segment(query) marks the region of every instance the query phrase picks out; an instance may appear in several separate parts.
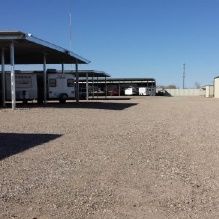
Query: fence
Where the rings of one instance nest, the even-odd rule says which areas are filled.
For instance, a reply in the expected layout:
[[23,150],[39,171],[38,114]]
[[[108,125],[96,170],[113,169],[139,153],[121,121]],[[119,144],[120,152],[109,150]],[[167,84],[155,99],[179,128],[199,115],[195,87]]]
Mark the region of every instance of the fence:
[[168,95],[173,96],[205,96],[205,90],[201,89],[165,89],[166,92],[164,92]]

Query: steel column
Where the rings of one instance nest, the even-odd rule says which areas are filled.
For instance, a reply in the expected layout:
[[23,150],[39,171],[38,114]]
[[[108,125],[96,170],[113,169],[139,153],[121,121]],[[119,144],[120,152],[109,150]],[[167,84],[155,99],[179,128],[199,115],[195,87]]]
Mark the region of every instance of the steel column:
[[64,64],[62,62],[61,66],[62,76],[64,73]]
[[86,100],[88,101],[89,96],[89,92],[88,81],[88,72],[86,72]]
[[94,100],[94,76],[92,74],[92,94]]
[[6,100],[5,95],[5,53],[4,48],[2,48],[1,55],[1,63],[2,67],[1,65],[2,70],[1,68],[2,74],[2,106],[5,107],[5,98]]
[[76,62],[75,66],[76,72],[76,101],[78,104],[79,100],[79,74],[78,69],[78,65]]
[[14,41],[12,41],[10,45],[10,56],[11,72],[11,96],[12,106],[12,110],[15,110],[16,106],[16,95],[15,80],[15,64],[14,49]]
[[97,100],[98,98],[98,93],[99,89],[98,84],[98,75],[97,78]]
[[44,104],[48,103],[47,102],[47,78],[46,63],[46,54],[44,54],[43,59],[43,65],[44,79],[43,77],[44,81]]
[[106,75],[105,77],[105,100],[107,97],[107,88],[106,79]]

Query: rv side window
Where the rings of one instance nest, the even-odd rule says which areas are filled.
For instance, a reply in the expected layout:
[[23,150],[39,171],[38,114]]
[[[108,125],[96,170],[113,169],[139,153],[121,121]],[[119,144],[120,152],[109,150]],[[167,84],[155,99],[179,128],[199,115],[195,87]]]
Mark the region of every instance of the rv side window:
[[49,87],[56,87],[56,79],[49,79]]
[[70,87],[74,87],[74,80],[72,79],[67,79],[67,86]]

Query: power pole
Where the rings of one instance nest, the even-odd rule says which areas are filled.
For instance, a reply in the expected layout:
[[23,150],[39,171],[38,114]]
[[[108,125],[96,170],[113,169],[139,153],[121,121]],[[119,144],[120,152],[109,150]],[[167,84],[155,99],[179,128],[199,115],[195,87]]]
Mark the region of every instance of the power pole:
[[185,70],[186,64],[183,64],[183,89],[185,89]]

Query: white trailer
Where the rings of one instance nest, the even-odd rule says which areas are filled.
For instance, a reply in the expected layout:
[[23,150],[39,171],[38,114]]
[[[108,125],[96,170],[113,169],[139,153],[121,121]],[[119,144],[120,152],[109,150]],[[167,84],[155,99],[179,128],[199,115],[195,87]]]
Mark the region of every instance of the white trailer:
[[137,89],[134,87],[129,87],[124,90],[125,95],[137,95],[138,93],[137,94]]
[[133,95],[133,88],[131,87],[127,88],[125,90],[125,95]]
[[[43,76],[42,72],[23,72],[17,71],[15,74],[16,96],[16,100],[26,102],[30,100],[34,100],[38,99],[39,102],[43,100],[43,91],[44,93],[43,84]],[[47,72],[47,100],[58,100],[62,103],[66,102],[67,99],[75,99],[75,76],[72,74],[62,73],[64,74],[58,73],[51,73]],[[11,100],[11,77],[10,73],[6,73],[6,100]]]
[[66,102],[67,99],[74,99],[75,97],[75,77],[73,74],[61,73],[49,73],[47,74],[48,80],[48,99],[57,99],[62,103]]
[[147,94],[147,88],[145,87],[139,87],[139,95],[141,95],[146,96]]
[[[16,96],[16,100],[20,100],[26,102],[29,100],[32,100],[37,99],[37,75],[34,73],[24,73],[16,72],[15,75]],[[11,100],[11,74],[7,72],[6,75],[6,100]]]
[[139,95],[148,96],[155,96],[156,94],[156,89],[153,87],[139,87]]

